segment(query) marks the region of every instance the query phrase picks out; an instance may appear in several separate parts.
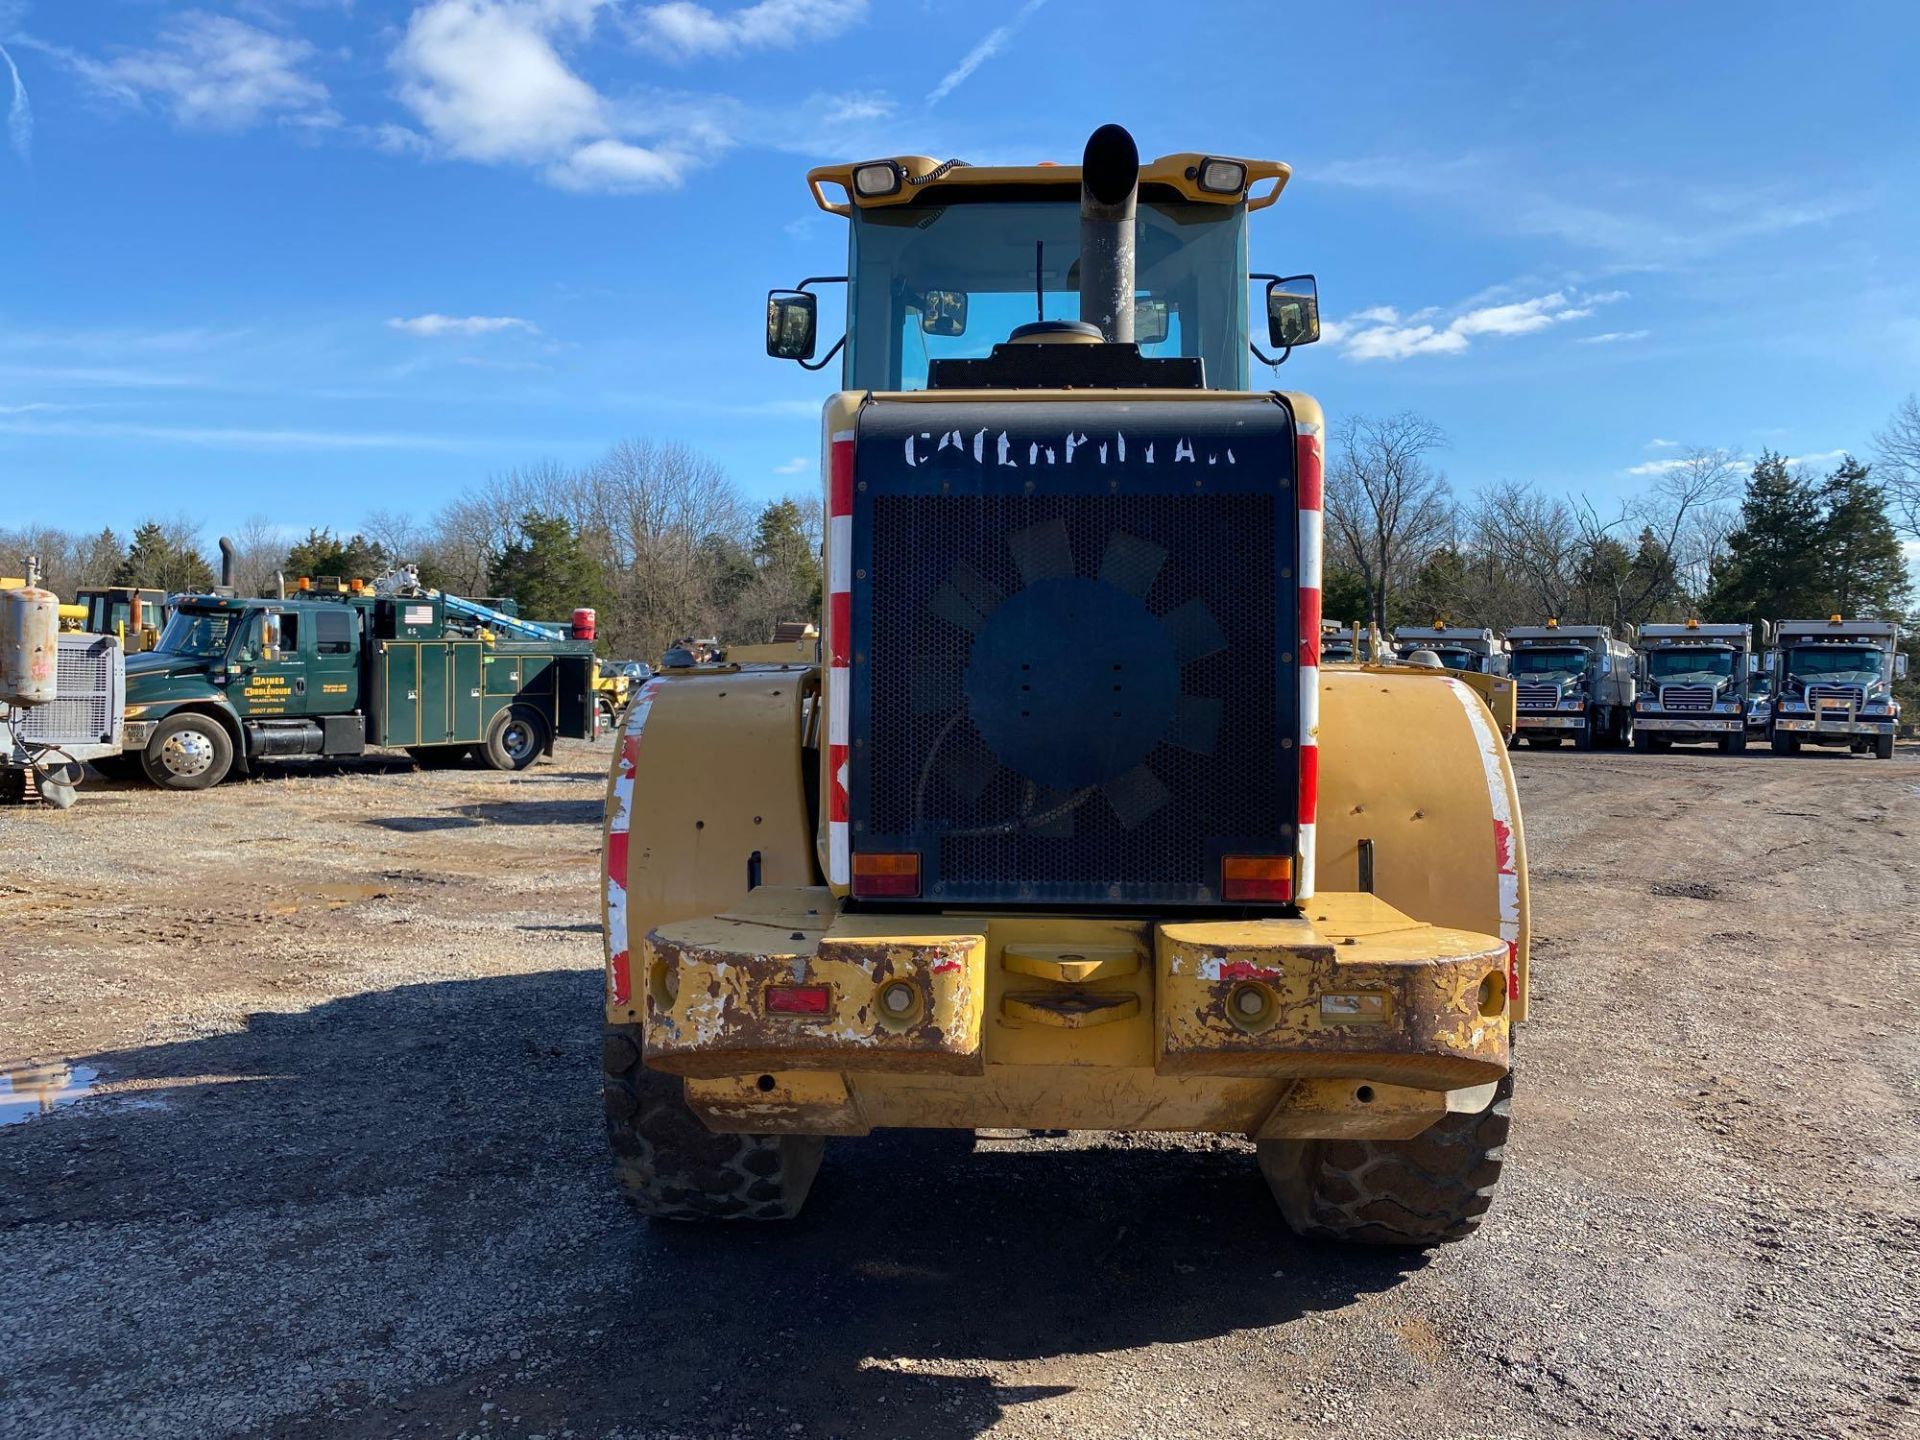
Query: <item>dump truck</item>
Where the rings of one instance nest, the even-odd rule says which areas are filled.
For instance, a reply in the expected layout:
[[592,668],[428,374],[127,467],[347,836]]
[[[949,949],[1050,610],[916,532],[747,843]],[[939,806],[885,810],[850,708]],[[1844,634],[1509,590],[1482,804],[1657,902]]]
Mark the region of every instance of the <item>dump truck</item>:
[[161,789],[198,790],[216,785],[231,772],[248,773],[261,761],[298,757],[349,758],[377,746],[403,749],[424,767],[451,765],[474,755],[497,770],[521,770],[551,750],[556,737],[590,738],[597,733],[591,640],[566,638],[471,601],[422,588],[410,567],[376,583],[304,578],[286,598],[245,598],[230,594],[180,595],[153,650],[126,659],[126,712],[119,758],[95,765],[113,774],[142,774]]
[[1371,626],[1364,627],[1354,622],[1322,621],[1321,657],[1324,664],[1343,664],[1364,663],[1372,658],[1373,651]]
[[[1749,744],[1756,740],[1764,741],[1768,738],[1771,720],[1773,685],[1772,671],[1773,656],[1770,648],[1756,652],[1751,658],[1747,684],[1746,727]],[[1768,627],[1762,622],[1763,642]]]
[[1515,628],[1507,631],[1508,671],[1516,687],[1516,735],[1534,747],[1556,747],[1570,738],[1578,749],[1632,744],[1635,691],[1633,649],[1613,637],[1609,627],[1597,625],[1563,625],[1551,618],[1544,626]]
[[1421,648],[1433,653],[1443,667],[1451,670],[1491,675],[1504,674],[1505,662],[1504,648],[1491,629],[1449,625],[1437,620],[1432,626],[1399,626],[1392,631],[1394,652],[1403,660]]
[[849,225],[846,338],[818,360],[818,301],[806,285],[768,297],[768,353],[818,368],[841,357],[822,423],[826,593],[820,657],[783,663],[711,662],[655,674],[630,706],[606,794],[604,1099],[616,1176],[637,1212],[667,1219],[782,1219],[800,1209],[830,1138],[886,1127],[1201,1132],[1249,1137],[1284,1219],[1301,1233],[1421,1247],[1466,1237],[1487,1210],[1508,1133],[1512,1027],[1526,1012],[1525,850],[1508,754],[1480,699],[1447,672],[1322,669],[1320,600],[1324,416],[1306,393],[1254,387],[1249,365],[1317,339],[1317,289],[1309,276],[1258,275],[1260,331],[1249,326],[1248,217],[1280,198],[1286,165],[1188,152],[1142,163],[1125,129],[1094,133],[1080,165],[976,166],[906,155],[811,171],[815,200]]
[[1797,754],[1803,744],[1844,748],[1890,760],[1901,709],[1892,694],[1892,682],[1907,675],[1907,657],[1900,651],[1898,625],[1889,621],[1845,619],[1835,614],[1824,620],[1781,620],[1771,626],[1773,648],[1772,705],[1769,734],[1774,754]]
[[1633,747],[1642,753],[1665,750],[1674,744],[1716,743],[1723,752],[1743,752],[1747,744],[1753,634],[1751,626],[1731,623],[1704,623],[1692,618],[1683,623],[1649,623],[1639,626],[1636,637],[1637,674],[1633,730]]

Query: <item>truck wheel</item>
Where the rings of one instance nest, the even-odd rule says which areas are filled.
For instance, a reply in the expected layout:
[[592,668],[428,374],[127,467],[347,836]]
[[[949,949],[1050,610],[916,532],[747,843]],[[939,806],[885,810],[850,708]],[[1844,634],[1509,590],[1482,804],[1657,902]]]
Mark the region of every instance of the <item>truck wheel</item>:
[[1642,731],[1636,731],[1633,737],[1633,749],[1639,753],[1650,753],[1653,749],[1653,738],[1650,733]]
[[1894,737],[1890,734],[1875,736],[1873,744],[1873,752],[1876,758],[1885,760],[1893,758],[1894,746]]
[[1735,754],[1744,753],[1747,747],[1747,737],[1744,730],[1738,730],[1723,737],[1720,742],[1720,748],[1724,753]]
[[1791,755],[1798,754],[1800,749],[1799,738],[1790,734],[1775,732],[1771,738],[1771,747],[1774,754],[1779,755]]
[[1573,732],[1573,742],[1575,750],[1588,751],[1596,749],[1597,737],[1596,733],[1597,721],[1590,713],[1584,727]]
[[528,710],[510,707],[501,711],[489,726],[481,753],[489,767],[503,771],[524,770],[535,762],[546,747],[546,724],[538,715]]
[[142,768],[154,785],[171,790],[199,790],[213,787],[226,777],[233,763],[233,745],[222,724],[205,715],[191,713],[173,716],[159,723],[141,756]]
[[1489,1108],[1477,1114],[1447,1114],[1421,1135],[1408,1140],[1279,1140],[1258,1142],[1258,1163],[1290,1228],[1302,1236],[1373,1245],[1427,1247],[1464,1239],[1476,1230],[1489,1207],[1501,1170],[1509,1131],[1512,1072],[1500,1078]]
[[801,1208],[824,1155],[824,1137],[718,1134],[707,1129],[685,1102],[682,1078],[645,1068],[641,1058],[637,1027],[609,1027],[603,1046],[605,1122],[615,1159],[615,1174],[632,1208],[643,1216],[681,1220],[776,1220],[793,1218]]
[[406,753],[419,769],[428,770],[451,768],[465,764],[471,757],[474,747],[461,745],[445,746],[405,746]]

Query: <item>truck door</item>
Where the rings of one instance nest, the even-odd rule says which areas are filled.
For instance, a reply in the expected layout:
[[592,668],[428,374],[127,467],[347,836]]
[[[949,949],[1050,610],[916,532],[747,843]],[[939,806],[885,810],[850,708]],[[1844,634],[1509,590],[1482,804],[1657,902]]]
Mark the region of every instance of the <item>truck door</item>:
[[350,713],[360,708],[361,611],[343,605],[318,609],[310,614],[311,654],[307,662],[308,714],[331,715]]
[[229,698],[242,717],[265,718],[303,716],[308,713],[308,660],[303,650],[306,615],[294,610],[260,609],[249,612],[229,656],[229,665],[239,667],[228,687]]

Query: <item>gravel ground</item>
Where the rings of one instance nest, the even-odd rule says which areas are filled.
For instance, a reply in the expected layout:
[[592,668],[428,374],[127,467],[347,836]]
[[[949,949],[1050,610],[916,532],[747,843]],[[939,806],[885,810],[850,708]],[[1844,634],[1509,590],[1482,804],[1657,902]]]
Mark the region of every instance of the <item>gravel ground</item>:
[[404,765],[292,766],[194,798],[96,784],[71,813],[0,811],[0,1060],[64,1060],[89,1097],[0,1131],[0,1436],[976,1437],[981,1436],[1914,1436],[1920,1380],[1920,969],[1911,918],[1920,898],[1920,757],[1518,754],[1533,870],[1535,985],[1502,1194],[1479,1237],[1426,1258],[1329,1250],[1286,1235],[1241,1143],[1096,1135],[1009,1141],[899,1132],[835,1144],[804,1219],[776,1230],[650,1229],[629,1220],[612,1192],[598,1126],[597,816],[606,749],[573,744],[534,772],[416,774]]

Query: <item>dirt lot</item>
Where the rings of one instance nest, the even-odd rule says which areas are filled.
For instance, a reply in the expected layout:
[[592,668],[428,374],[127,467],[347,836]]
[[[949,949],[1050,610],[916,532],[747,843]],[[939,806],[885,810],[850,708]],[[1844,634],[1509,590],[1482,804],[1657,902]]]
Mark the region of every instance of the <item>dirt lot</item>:
[[1320,1249],[1284,1234],[1245,1146],[1088,1136],[1010,1142],[903,1133],[835,1143],[805,1219],[772,1231],[651,1230],[627,1219],[607,1177],[598,1119],[596,829],[605,752],[578,745],[526,776],[294,767],[194,798],[99,785],[72,812],[0,812],[0,1059],[66,1059],[91,1097],[0,1131],[0,1435],[663,1437],[1920,1435],[1920,963],[1920,757],[1520,754],[1536,917],[1535,1018],[1526,1031],[1506,1180],[1482,1235],[1428,1259]]

